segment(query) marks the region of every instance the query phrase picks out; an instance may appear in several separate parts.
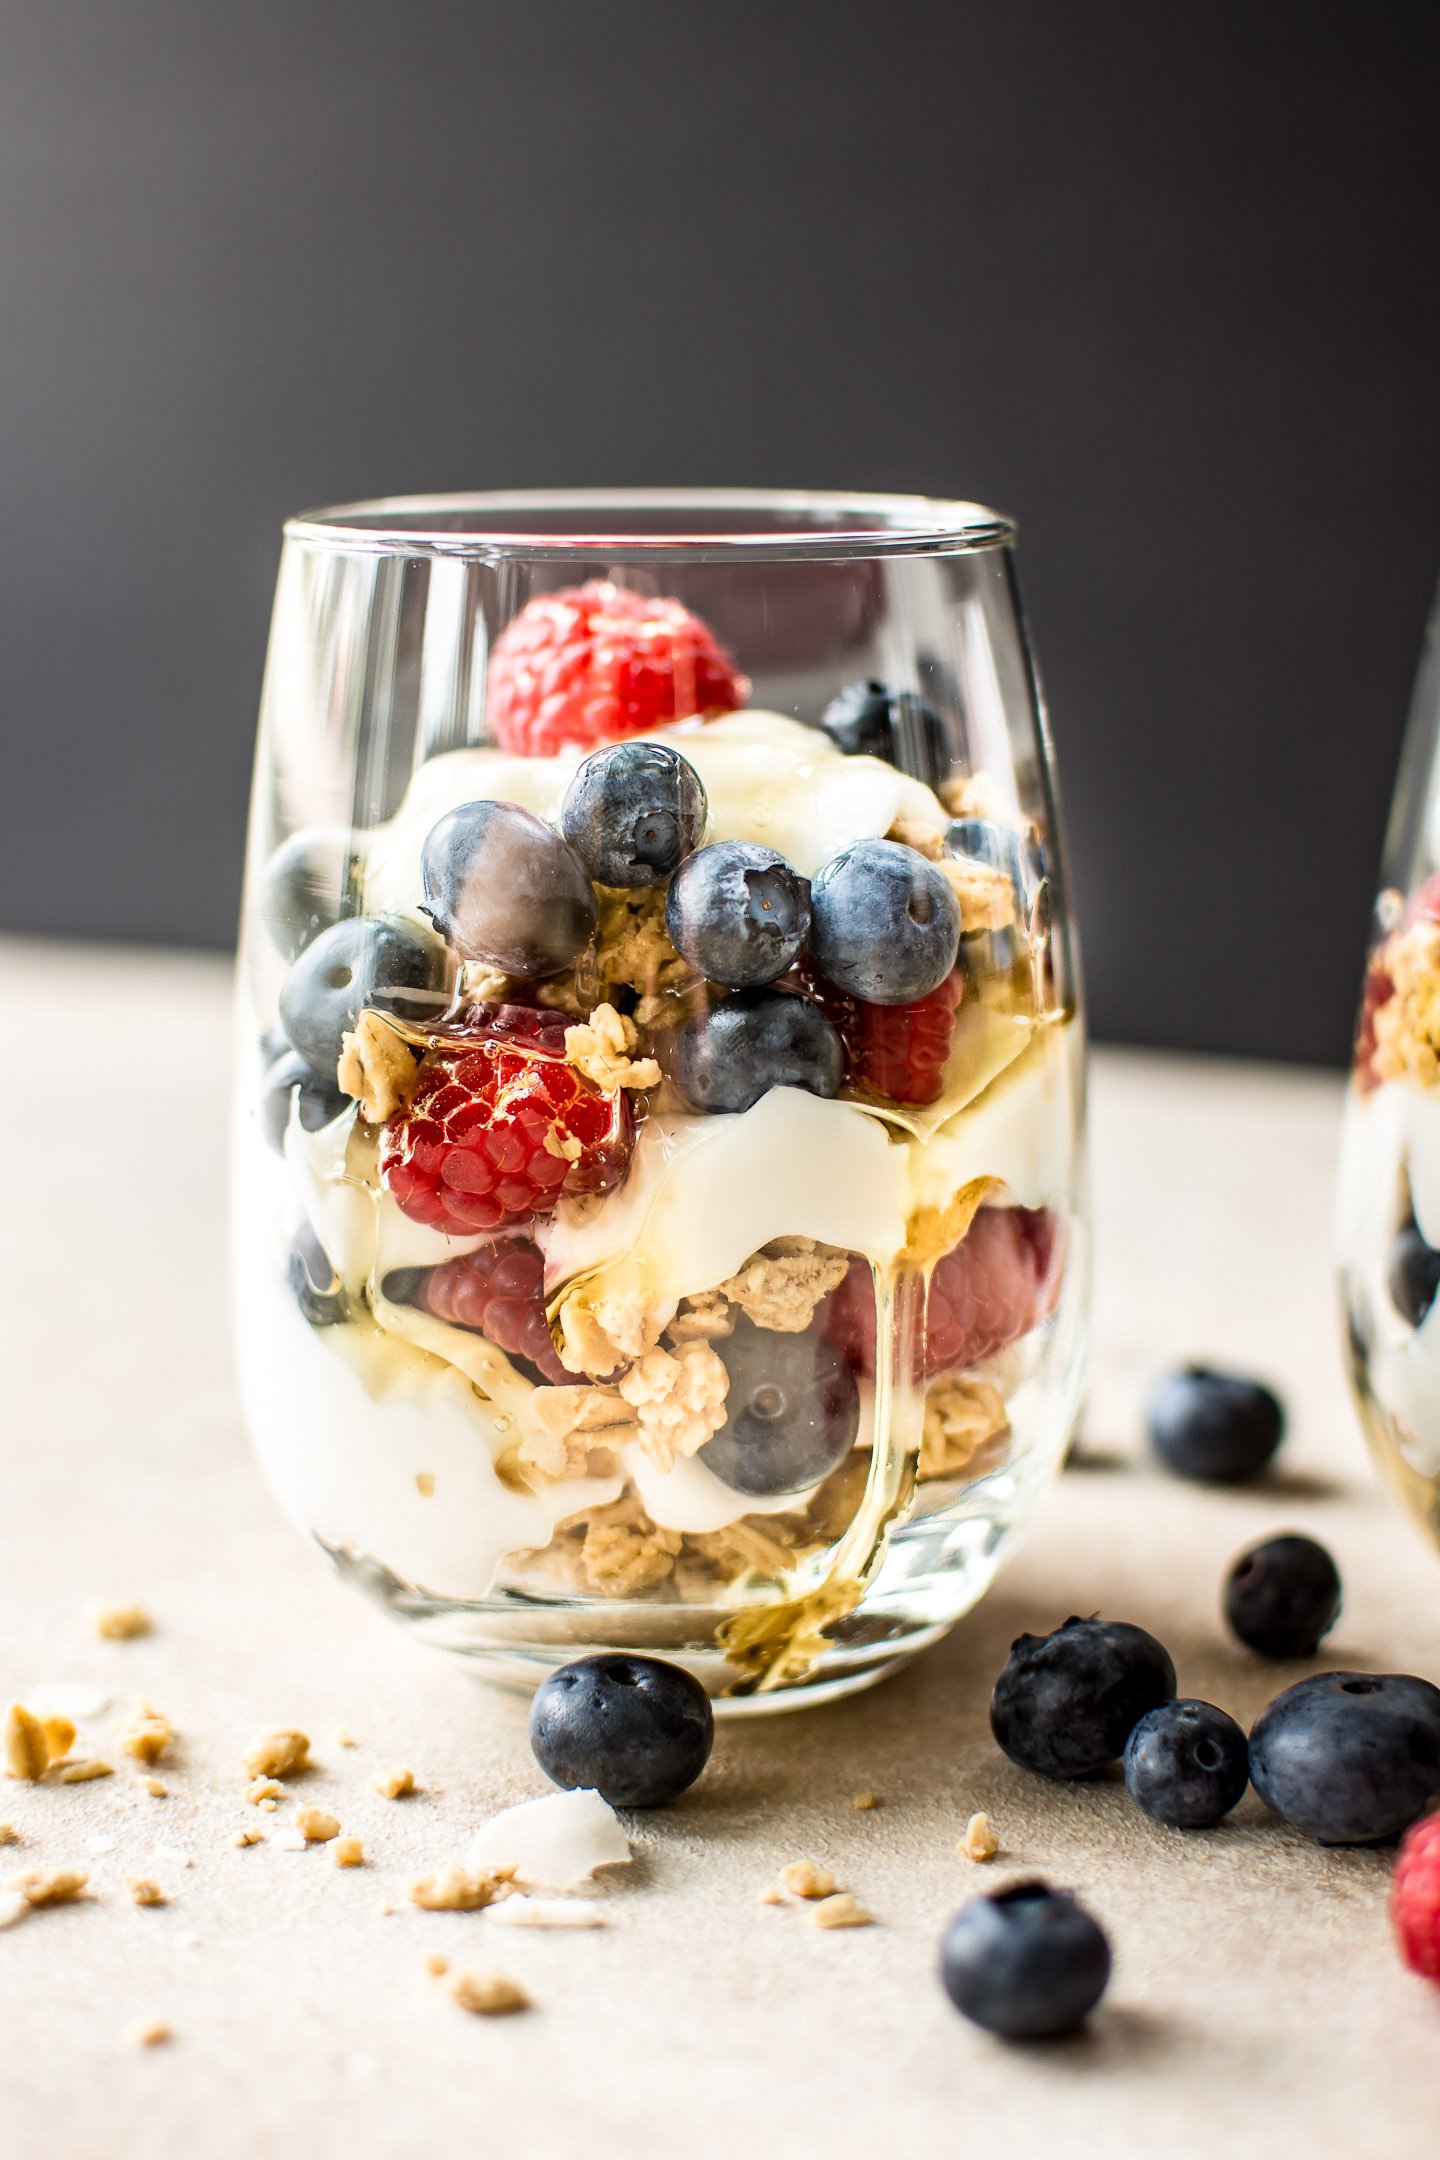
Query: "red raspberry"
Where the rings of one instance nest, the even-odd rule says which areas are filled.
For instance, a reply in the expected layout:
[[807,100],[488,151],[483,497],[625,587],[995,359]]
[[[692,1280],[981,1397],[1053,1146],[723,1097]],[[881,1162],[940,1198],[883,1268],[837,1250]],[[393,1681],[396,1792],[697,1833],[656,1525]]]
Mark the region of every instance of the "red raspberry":
[[1376,1046],[1375,1017],[1394,994],[1395,986],[1378,953],[1372,957],[1365,976],[1353,1055],[1353,1064],[1357,1083],[1367,1092],[1377,1083],[1373,1063]]
[[[989,1207],[980,1209],[962,1243],[936,1263],[931,1276],[926,1313],[926,1376],[971,1367],[1025,1335],[1050,1313],[1058,1297],[1063,1268],[1063,1246],[1058,1218],[1050,1211]],[[861,1373],[874,1373],[876,1320],[873,1281],[868,1265],[856,1261],[830,1301],[826,1332]]]
[[381,1131],[380,1176],[407,1217],[455,1234],[498,1230],[551,1212],[561,1196],[606,1190],[623,1176],[634,1140],[634,1112],[623,1089],[608,1097],[597,1090],[564,1060],[564,1017],[508,1006],[471,1009],[486,1016],[426,1055],[416,1087]]
[[1407,927],[1421,920],[1440,924],[1440,872],[1430,878],[1410,896],[1405,906],[1404,921]]
[[936,1102],[943,1091],[944,1071],[952,1046],[958,1009],[964,997],[965,979],[958,970],[926,997],[898,1006],[877,1006],[840,991],[810,970],[801,970],[808,990],[839,1032],[845,1052],[847,1078],[856,1085],[896,1102],[919,1106]]
[[488,713],[491,730],[501,747],[524,756],[550,755],[569,742],[589,747],[664,726],[676,719],[731,711],[745,703],[751,686],[732,666],[706,625],[675,599],[652,598],[599,580],[579,587],[536,596],[497,638],[488,667]]
[[507,1355],[523,1359],[554,1384],[573,1383],[575,1377],[560,1362],[548,1327],[544,1295],[544,1257],[528,1237],[514,1236],[493,1240],[470,1253],[421,1272],[410,1293],[411,1303],[458,1327],[478,1332]]
[[1433,1813],[1417,1821],[1405,1835],[1399,1849],[1392,1884],[1390,1912],[1392,1924],[1403,1961],[1413,1971],[1430,1980],[1440,1982],[1440,1813]]

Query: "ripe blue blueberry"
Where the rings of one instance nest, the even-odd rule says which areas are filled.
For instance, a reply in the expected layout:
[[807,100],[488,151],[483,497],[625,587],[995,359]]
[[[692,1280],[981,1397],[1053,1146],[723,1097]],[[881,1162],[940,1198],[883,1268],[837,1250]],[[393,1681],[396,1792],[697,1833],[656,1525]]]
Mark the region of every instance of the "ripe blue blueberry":
[[700,844],[707,814],[706,794],[698,774],[689,762],[668,746],[646,741],[626,741],[597,752],[581,763],[565,796],[560,815],[561,832],[594,880],[609,887],[635,889],[661,886]]
[[949,976],[956,963],[961,931],[959,902],[941,871],[912,848],[881,838],[855,842],[828,861],[813,882],[811,893],[811,948],[822,973],[838,988],[868,1002],[885,1005],[909,1003],[927,995]]
[[291,961],[321,932],[339,920],[349,900],[356,859],[351,833],[341,828],[313,827],[296,832],[271,854],[260,876],[259,909],[267,933],[282,958]]
[[1145,1714],[1132,1730],[1124,1752],[1124,1776],[1130,1796],[1150,1818],[1180,1829],[1205,1828],[1217,1823],[1237,1805],[1249,1781],[1247,1737],[1241,1727],[1223,1711],[1205,1702],[1178,1698]]
[[1256,1544],[1237,1557],[1225,1587],[1224,1607],[1227,1620],[1240,1641],[1267,1658],[1300,1658],[1312,1656],[1340,1615],[1342,1583],[1333,1558],[1319,1542],[1299,1534],[1285,1534]]
[[745,840],[718,841],[690,855],[672,879],[667,897],[666,929],[677,951],[708,979],[736,989],[759,988],[774,981],[791,967],[803,949],[810,926],[809,884],[773,849]]
[[278,1153],[283,1151],[285,1134],[289,1124],[292,1104],[298,1091],[298,1115],[301,1128],[310,1133],[321,1129],[352,1106],[350,1097],[317,1075],[298,1053],[288,1051],[273,1062],[265,1072],[259,1105],[260,1126],[268,1144]]
[[555,1671],[539,1686],[533,1699],[529,1727],[532,1749],[541,1768],[562,1789],[595,1789],[614,1807],[650,1807],[664,1804],[691,1786],[707,1764],[713,1742],[714,1721],[709,1698],[700,1683],[680,1667],[646,1656],[606,1653],[580,1659]]
[[691,1018],[675,1040],[670,1077],[694,1109],[711,1113],[744,1112],[773,1087],[794,1086],[826,1098],[837,1095],[843,1075],[843,1050],[837,1030],[815,1004],[787,992],[754,991],[730,996]]
[[1111,1954],[1104,1930],[1074,1896],[1029,1880],[972,1901],[955,1914],[942,1940],[941,1977],[950,2000],[970,2021],[1006,2039],[1027,2040],[1054,2037],[1072,2030],[1098,2005],[1110,1978]]
[[1335,1672],[1312,1676],[1281,1692],[1261,1714],[1250,1734],[1250,1774],[1257,1793],[1276,1813],[1321,1844],[1373,1844],[1399,1835],[1440,1796],[1440,1689],[1415,1676]]
[[287,1280],[301,1312],[310,1325],[319,1328],[343,1323],[349,1316],[348,1299],[329,1259],[314,1232],[307,1224],[296,1237],[287,1262]]
[[597,901],[584,865],[568,843],[534,814],[510,802],[483,800],[459,806],[442,817],[425,838],[421,863],[425,909],[450,947],[464,959],[525,978],[551,975],[574,961],[591,941],[597,922]]
[[951,761],[946,726],[937,710],[913,691],[894,692],[878,678],[849,684],[831,700],[821,717],[820,726],[845,755],[869,755],[885,760],[934,788],[945,777]]
[[1440,1284],[1440,1252],[1428,1244],[1415,1222],[1411,1220],[1399,1231],[1392,1246],[1388,1271],[1390,1295],[1396,1309],[1409,1326],[1417,1329],[1429,1314]]
[[1151,1389],[1146,1406],[1146,1423],[1152,1447],[1167,1467],[1186,1479],[1211,1483],[1240,1483],[1256,1477],[1266,1466],[1281,1442],[1285,1425],[1283,1406],[1271,1390],[1252,1380],[1194,1365],[1162,1376]]
[[1168,1653],[1155,1638],[1135,1625],[1072,1617],[1047,1636],[1023,1635],[1016,1640],[991,1696],[990,1718],[993,1735],[1004,1753],[1021,1766],[1049,1777],[1073,1779],[1089,1776],[1119,1759],[1139,1718],[1175,1696],[1175,1670]]
[[402,922],[370,917],[350,917],[321,932],[294,962],[278,996],[279,1017],[291,1042],[317,1074],[332,1081],[345,1034],[353,1029],[361,1009],[376,1005],[410,1019],[434,1018],[443,1007],[444,952],[436,940]]
[[768,1496],[800,1492],[817,1484],[835,1469],[853,1447],[859,1424],[859,1389],[845,1358],[822,1335],[784,1333],[758,1327],[748,1317],[739,1316],[731,1336],[714,1344],[729,1374],[725,1424],[699,1449],[699,1458],[727,1486],[742,1493]]

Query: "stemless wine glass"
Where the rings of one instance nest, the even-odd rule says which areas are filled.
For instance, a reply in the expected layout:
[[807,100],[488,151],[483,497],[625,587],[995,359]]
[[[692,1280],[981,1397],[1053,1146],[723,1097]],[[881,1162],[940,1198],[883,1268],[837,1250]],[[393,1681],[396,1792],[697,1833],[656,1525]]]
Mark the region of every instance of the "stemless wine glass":
[[1385,845],[1360,1009],[1342,1139],[1336,1238],[1351,1380],[1368,1440],[1386,1481],[1430,1538],[1440,1544],[1440,1322],[1435,1309],[1440,1277],[1440,615],[1432,614],[1413,700]]
[[656,1651],[689,1667],[714,1695],[759,1708],[849,1691],[935,1638],[980,1596],[1071,1433],[1083,1374],[1087,1262],[1080,1208],[1084,1057],[1048,735],[1016,594],[1009,523],[976,505],[894,497],[627,492],[406,499],[314,512],[287,526],[263,695],[242,942],[242,1031],[235,1184],[239,1361],[251,1433],[282,1507],[350,1579],[433,1642],[527,1685],[587,1650]]

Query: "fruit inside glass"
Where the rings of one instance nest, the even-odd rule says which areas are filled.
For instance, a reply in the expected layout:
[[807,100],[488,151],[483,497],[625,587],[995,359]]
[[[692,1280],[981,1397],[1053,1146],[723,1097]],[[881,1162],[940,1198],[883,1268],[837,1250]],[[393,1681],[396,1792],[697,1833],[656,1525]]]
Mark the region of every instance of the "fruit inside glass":
[[1080,1205],[1083,1050],[1048,737],[1016,594],[1010,525],[979,506],[908,498],[630,493],[443,498],[362,505],[301,516],[286,531],[263,698],[244,916],[235,1206],[239,1362],[253,1440],[283,1508],[345,1575],[430,1640],[523,1684],[588,1650],[649,1649],[686,1665],[718,1699],[758,1709],[850,1690],[936,1637],[979,1597],[1072,1430],[1084,1366],[1086,1257]]

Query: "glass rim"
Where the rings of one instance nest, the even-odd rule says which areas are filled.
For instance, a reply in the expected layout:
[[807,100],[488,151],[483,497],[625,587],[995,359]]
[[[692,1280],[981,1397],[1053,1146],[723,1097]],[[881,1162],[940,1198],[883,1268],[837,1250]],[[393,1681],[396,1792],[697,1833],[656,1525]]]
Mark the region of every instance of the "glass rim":
[[[542,489],[388,497],[309,509],[285,521],[285,540],[336,553],[494,560],[571,560],[601,565],[621,557],[660,561],[854,559],[898,555],[949,555],[1008,547],[1016,537],[1014,520],[979,503],[905,494],[743,489]],[[632,529],[648,520],[651,531]]]

